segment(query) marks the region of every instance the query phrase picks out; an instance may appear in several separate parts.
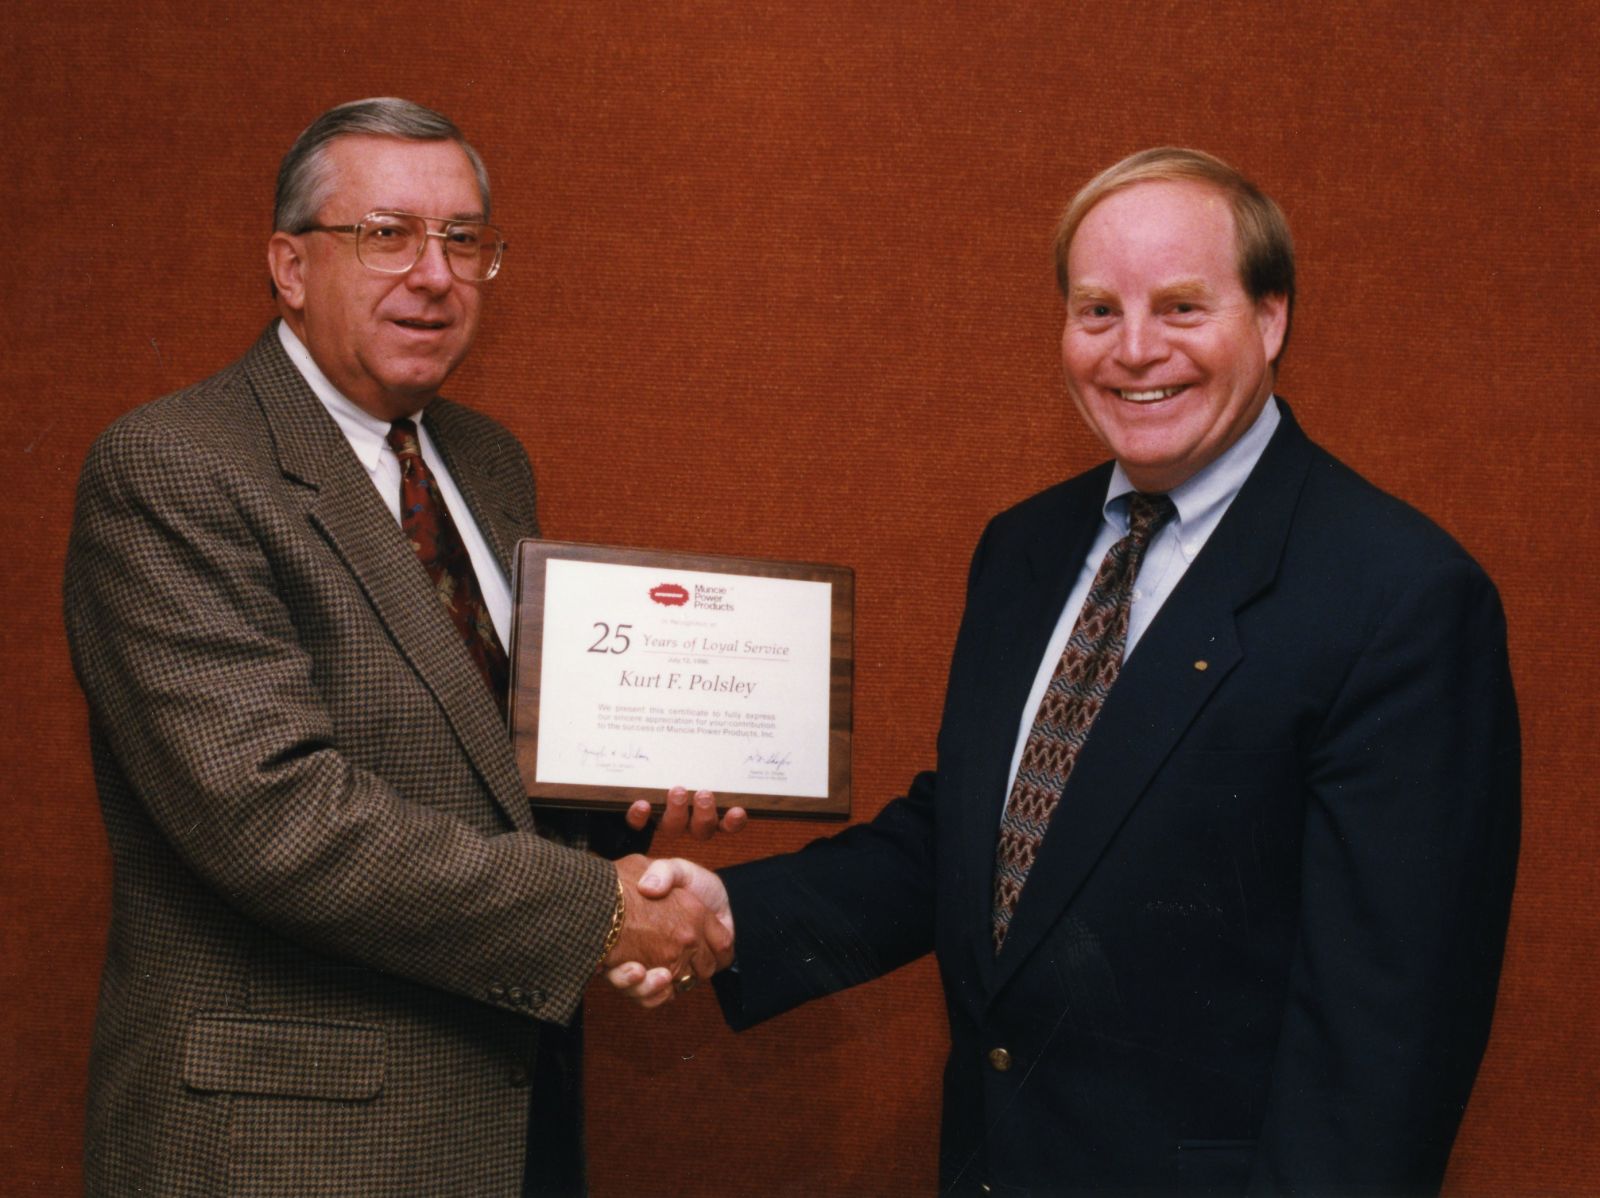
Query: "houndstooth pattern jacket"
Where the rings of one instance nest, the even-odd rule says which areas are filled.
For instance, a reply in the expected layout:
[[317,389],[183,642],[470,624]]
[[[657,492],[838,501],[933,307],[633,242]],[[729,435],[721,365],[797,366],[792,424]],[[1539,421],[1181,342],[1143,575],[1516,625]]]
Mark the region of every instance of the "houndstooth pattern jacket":
[[[94,769],[115,866],[111,926],[92,1052],[85,1171],[93,1194],[515,1194],[520,1181],[538,1021],[571,1022],[607,931],[616,889],[611,866],[537,833],[500,716],[402,534],[334,423],[286,357],[271,327],[242,360],[207,381],[128,413],[98,438],[83,469],[66,570],[65,606],[74,665],[88,701]],[[492,420],[440,399],[424,417],[488,542],[508,568],[517,538],[537,534],[533,473],[517,441]]]

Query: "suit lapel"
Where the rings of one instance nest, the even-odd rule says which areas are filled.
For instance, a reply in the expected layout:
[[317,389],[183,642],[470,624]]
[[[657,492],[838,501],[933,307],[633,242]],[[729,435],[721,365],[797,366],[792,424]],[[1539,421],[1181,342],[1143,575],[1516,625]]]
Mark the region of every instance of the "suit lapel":
[[[993,682],[975,703],[964,744],[974,775],[958,784],[957,793],[976,797],[961,804],[963,824],[961,844],[968,857],[962,872],[972,885],[963,903],[975,924],[986,932],[992,920],[994,855],[1011,762],[1029,694],[1047,645],[1097,532],[1109,475],[1109,467],[1085,475],[1062,501],[1036,523],[1034,537],[1026,545],[1016,577],[997,580],[1001,601],[985,624],[986,639],[975,651]],[[986,934],[974,938],[975,962],[984,975],[991,971],[995,960]]]
[[997,992],[1043,939],[1106,850],[1117,831],[1207,701],[1241,659],[1234,613],[1275,579],[1297,497],[1310,462],[1308,443],[1284,406],[1281,425],[1217,529],[1141,639],[1124,666],[1093,727],[1035,859],[992,978]]
[[509,463],[486,452],[486,446],[473,438],[469,425],[469,413],[458,405],[440,400],[429,406],[424,417],[430,435],[443,457],[452,479],[470,507],[474,519],[507,577],[513,574],[515,546],[521,538],[539,536],[536,524],[530,525],[526,517],[520,517],[508,497],[515,493],[517,481],[502,475],[509,469]]
[[[483,781],[514,826],[527,827],[532,822],[507,732],[492,698],[460,644],[422,566],[331,417],[284,354],[272,326],[245,359],[245,368],[265,415],[283,474],[316,494],[307,507],[309,518],[357,581],[401,653],[433,695]],[[488,534],[497,554],[510,556],[502,547],[506,532],[497,528]],[[480,477],[461,487],[464,494],[483,493],[487,487]],[[452,477],[461,480],[451,460]]]

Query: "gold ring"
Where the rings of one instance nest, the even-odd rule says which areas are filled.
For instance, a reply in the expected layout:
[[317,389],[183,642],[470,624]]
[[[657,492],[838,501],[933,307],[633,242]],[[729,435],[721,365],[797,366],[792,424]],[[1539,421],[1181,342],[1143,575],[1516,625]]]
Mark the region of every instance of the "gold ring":
[[697,983],[697,979],[692,972],[687,971],[675,979],[674,984],[675,990],[680,993],[686,992],[692,989]]

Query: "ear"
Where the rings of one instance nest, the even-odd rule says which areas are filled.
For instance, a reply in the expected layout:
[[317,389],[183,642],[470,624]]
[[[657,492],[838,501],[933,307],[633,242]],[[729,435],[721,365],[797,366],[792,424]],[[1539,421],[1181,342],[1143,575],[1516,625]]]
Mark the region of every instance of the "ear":
[[1288,298],[1283,295],[1269,295],[1256,302],[1256,317],[1262,341],[1265,360],[1269,363],[1275,361],[1283,348],[1288,322]]
[[280,306],[296,313],[303,311],[305,292],[304,272],[305,268],[303,238],[281,231],[275,231],[270,238],[267,249],[268,266]]

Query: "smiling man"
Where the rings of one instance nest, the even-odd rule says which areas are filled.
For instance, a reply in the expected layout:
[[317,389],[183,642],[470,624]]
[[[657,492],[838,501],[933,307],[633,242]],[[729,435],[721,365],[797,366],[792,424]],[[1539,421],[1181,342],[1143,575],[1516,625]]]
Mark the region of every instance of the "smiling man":
[[[497,269],[502,247],[497,229],[487,224],[486,200],[465,147],[456,140],[420,141],[351,133],[324,144],[317,178],[333,191],[319,211],[334,224],[302,219],[296,211],[282,212],[267,251],[284,323],[342,395],[368,414],[390,420],[408,418],[425,406],[468,352],[476,333],[483,299],[482,283]],[[388,211],[368,213],[370,203]]]
[[[873,821],[795,853],[711,874],[683,861],[653,865],[642,887],[686,886],[734,921],[738,967],[716,978],[725,1013],[740,1028],[935,951],[951,1022],[941,1138],[941,1186],[954,1194],[1413,1194],[1437,1189],[1490,1027],[1519,842],[1519,735],[1500,604],[1490,580],[1456,543],[1421,515],[1373,487],[1308,440],[1273,388],[1295,294],[1289,231],[1276,205],[1225,163],[1194,150],[1156,149],[1132,156],[1089,182],[1063,216],[1055,252],[1066,312],[1061,355],[1072,402],[1115,459],[997,516],[977,546],[939,734],[937,765]],[[667,971],[619,965],[611,979],[648,1005],[671,995]]]
[[[537,535],[533,478],[525,452],[505,429],[437,394],[469,350],[504,250],[481,161],[450,120],[404,100],[375,98],[329,110],[304,131],[282,162],[268,260],[279,316],[244,358],[211,379],[126,414],[96,441],[82,475],[64,588],[73,659],[88,700],[97,783],[115,866],[111,925],[91,1062],[85,1172],[89,1194],[573,1194],[583,1190],[578,1000],[599,963],[643,956],[685,981],[726,962],[727,932],[690,894],[666,905],[637,896],[642,856],[610,857],[641,846],[648,805],[622,820],[534,817],[505,730],[510,557],[518,538]],[[694,830],[709,835],[716,813],[699,803]],[[681,793],[666,824],[687,822]]]
[[1237,442],[1260,416],[1272,389],[1272,369],[1286,337],[1293,264],[1285,248],[1266,269],[1278,275],[1256,284],[1259,294],[1248,291],[1239,266],[1233,213],[1225,195],[1209,184],[1178,179],[1127,187],[1069,215],[1062,231],[1068,258],[1061,279],[1068,306],[1061,351],[1068,389],[1082,417],[1113,455],[1130,482],[1144,493],[1169,492],[1190,480]]

